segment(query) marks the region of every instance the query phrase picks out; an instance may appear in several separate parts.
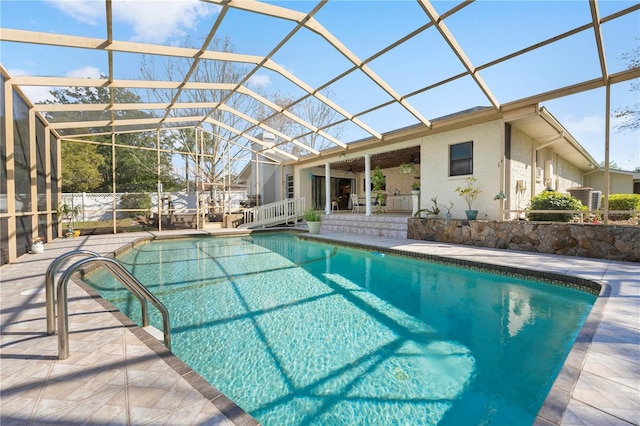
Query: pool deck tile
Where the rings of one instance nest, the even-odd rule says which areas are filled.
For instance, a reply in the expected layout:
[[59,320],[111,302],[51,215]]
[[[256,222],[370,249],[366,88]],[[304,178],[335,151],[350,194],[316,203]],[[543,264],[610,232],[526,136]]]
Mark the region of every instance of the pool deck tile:
[[[71,250],[84,249],[107,255],[131,246],[136,239],[155,236],[150,232],[60,239],[46,244],[44,254],[22,256],[16,263],[0,267],[0,424],[7,425],[82,424],[143,424],[254,425],[258,423],[173,355],[145,331],[133,324],[81,284],[70,282],[68,286],[70,341],[70,356],[65,360],[58,360],[58,337],[46,335],[44,276],[49,263],[58,256]],[[438,256],[506,268],[516,268],[537,271],[539,275],[560,274],[599,282],[605,286],[536,419],[535,425],[640,425],[640,264],[509,251],[395,238],[321,232],[315,238],[432,256]],[[236,230],[217,229],[212,231],[189,231],[163,232],[162,235],[234,234]]]

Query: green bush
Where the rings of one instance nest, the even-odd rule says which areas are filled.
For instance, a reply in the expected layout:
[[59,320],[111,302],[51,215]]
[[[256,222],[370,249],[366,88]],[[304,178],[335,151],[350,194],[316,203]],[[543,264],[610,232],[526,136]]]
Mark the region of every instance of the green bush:
[[[533,198],[531,202],[530,210],[586,210],[586,208],[581,202],[570,195],[552,191],[544,191]],[[576,213],[527,213],[527,218],[532,221],[543,221],[570,222]]]
[[127,216],[131,217],[135,217],[139,215],[147,216],[152,205],[151,198],[149,194],[141,193],[129,193],[122,195],[120,201],[120,209],[142,209],[138,211],[132,211],[124,212]]
[[[609,210],[640,210],[640,194],[610,194],[608,200],[609,206]],[[630,219],[632,215],[629,212],[624,214],[611,214],[610,217],[613,220],[626,220]]]

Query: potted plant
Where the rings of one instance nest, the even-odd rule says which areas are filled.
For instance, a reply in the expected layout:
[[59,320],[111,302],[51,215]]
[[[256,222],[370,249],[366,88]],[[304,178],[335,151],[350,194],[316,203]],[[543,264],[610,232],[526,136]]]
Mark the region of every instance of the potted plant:
[[419,217],[417,216],[423,217],[427,219],[436,219],[440,213],[440,209],[437,200],[437,196],[431,199],[432,207],[427,208],[418,210],[414,215],[414,217]]
[[414,181],[412,185],[412,194],[414,195],[418,195],[420,190],[420,182],[418,181]]
[[309,233],[314,234],[319,234],[322,219],[322,215],[321,211],[316,210],[312,209],[308,209],[303,213],[303,217],[308,226]]
[[415,167],[414,163],[404,163],[400,165],[400,174],[409,174],[414,172],[415,171]]
[[446,212],[445,217],[447,219],[452,219],[451,210],[453,208],[454,204],[453,202],[449,202],[449,205],[441,204],[440,206],[446,210],[447,210],[447,214]]
[[64,218],[67,222],[67,228],[64,234],[67,237],[79,236],[79,231],[75,231],[73,225],[78,216],[81,212],[80,206],[71,206],[65,203],[59,205],[56,211],[59,218]]
[[468,210],[465,211],[468,220],[475,220],[477,216],[478,211],[472,209],[472,205],[475,200],[481,191],[480,189],[474,186],[477,180],[477,178],[471,176],[466,178],[466,182],[465,186],[458,186],[455,190],[460,196],[464,198],[468,206]]
[[[385,178],[379,166],[376,166],[372,175],[372,184],[374,192],[378,201],[382,200],[382,191],[386,183]],[[379,214],[382,212],[382,203],[378,202],[376,206],[376,213]]]

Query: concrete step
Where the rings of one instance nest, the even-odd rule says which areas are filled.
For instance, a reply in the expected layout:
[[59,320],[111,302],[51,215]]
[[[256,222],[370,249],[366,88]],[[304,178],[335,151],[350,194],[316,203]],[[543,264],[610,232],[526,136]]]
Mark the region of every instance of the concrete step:
[[384,214],[367,216],[363,214],[338,213],[334,214],[324,215],[320,232],[327,232],[350,233],[362,235],[403,238],[407,238],[408,222],[410,215],[402,215]]

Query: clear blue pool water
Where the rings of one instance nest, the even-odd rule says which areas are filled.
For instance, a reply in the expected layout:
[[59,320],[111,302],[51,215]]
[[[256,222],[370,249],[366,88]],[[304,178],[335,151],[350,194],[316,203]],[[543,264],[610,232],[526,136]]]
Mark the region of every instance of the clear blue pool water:
[[[461,425],[531,425],[596,297],[575,289],[377,253],[299,240],[292,234],[264,234],[250,237],[206,238],[161,241],[143,245],[118,259],[169,308],[171,319],[173,352],[222,392],[265,425]],[[101,272],[86,279],[96,290],[139,324],[139,303]],[[151,308],[153,324],[161,330],[161,319]]]

